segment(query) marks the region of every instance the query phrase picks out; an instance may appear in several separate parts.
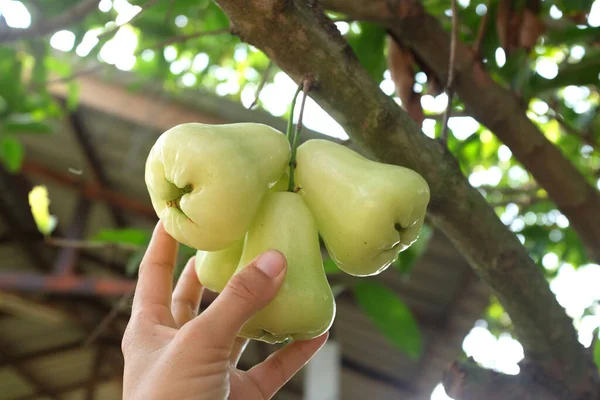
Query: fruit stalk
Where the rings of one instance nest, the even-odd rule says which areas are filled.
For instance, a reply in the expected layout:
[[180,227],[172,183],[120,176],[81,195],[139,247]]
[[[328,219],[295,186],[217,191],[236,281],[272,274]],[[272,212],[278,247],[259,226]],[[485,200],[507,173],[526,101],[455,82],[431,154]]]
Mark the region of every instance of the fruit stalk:
[[[302,127],[303,113],[307,96],[307,94],[310,89],[310,82],[306,78],[300,86],[299,84],[298,90],[296,94],[298,94],[301,88],[304,92],[299,115],[298,120],[294,134],[293,139],[290,143],[291,147],[291,154],[289,166],[289,173],[290,177],[288,191],[293,192],[295,188],[294,175],[294,170],[296,162],[296,155],[299,137]],[[295,98],[294,103],[293,108],[295,105]],[[293,111],[292,113],[292,119],[293,117]]]

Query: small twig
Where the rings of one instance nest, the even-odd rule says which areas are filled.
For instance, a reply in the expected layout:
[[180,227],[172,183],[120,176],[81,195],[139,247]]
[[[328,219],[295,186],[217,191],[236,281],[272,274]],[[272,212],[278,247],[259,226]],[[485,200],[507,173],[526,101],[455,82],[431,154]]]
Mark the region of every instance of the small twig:
[[553,117],[565,131],[569,134],[578,138],[585,144],[591,147],[595,151],[600,153],[600,144],[591,137],[578,130],[569,124],[560,113],[553,105],[551,109],[553,112]]
[[360,19],[348,17],[348,18],[331,19],[333,20],[331,21],[335,23],[340,22],[344,22],[349,24],[355,22],[360,22]]
[[167,22],[171,19],[173,12],[173,10],[175,3],[178,0],[169,0],[169,5],[165,15],[164,23],[167,24],[169,23]]
[[113,243],[97,241],[87,241],[67,239],[49,237],[45,239],[45,243],[52,246],[59,247],[65,247],[81,249],[121,249],[129,251],[139,251],[144,247],[128,243]]
[[65,83],[67,83],[73,80],[78,77],[101,70],[103,68],[110,64],[98,64],[93,66],[79,70],[74,72],[70,75],[66,77],[62,78],[57,78],[46,81],[46,85]]
[[306,99],[311,88],[312,84],[312,80],[309,78],[305,78],[301,84],[303,93],[303,98],[301,104],[300,112],[293,137],[292,144],[292,151],[290,161],[290,178],[289,182],[288,191],[293,192],[295,188],[294,177],[294,170],[296,162],[295,160],[296,158],[297,147],[299,138],[303,125],[303,116],[305,105]]
[[44,20],[34,23],[31,27],[24,29],[2,29],[0,32],[0,43],[4,43],[16,41],[20,39],[26,39],[50,34],[60,30],[72,24],[80,21],[88,14],[96,10],[101,0],[82,0],[66,11],[51,19],[44,21]]
[[492,207],[502,207],[512,203],[523,208],[528,207],[536,203],[548,200],[548,197],[534,196],[530,197],[525,195],[524,197],[503,199],[499,201],[495,202],[489,202]]
[[124,23],[116,26],[106,31],[99,34],[96,38],[99,40],[108,37],[112,37],[120,28],[124,26],[132,23],[136,20],[148,9],[154,5],[159,1],[157,0],[149,0],[136,15],[134,15],[131,19]]
[[454,93],[453,86],[456,45],[458,33],[458,12],[456,0],[451,0],[452,10],[452,30],[451,37],[449,61],[448,74],[445,91],[448,98],[448,104],[444,116],[440,141],[446,146],[448,131],[448,122],[452,108],[452,105]]
[[[175,36],[160,42],[154,44],[147,49],[153,49],[162,48],[175,43],[179,43],[184,42],[189,40],[206,36],[223,34],[227,33],[231,33],[231,29],[229,28],[216,29],[216,30],[196,32],[191,34],[185,35]],[[146,48],[136,53],[136,56],[142,53]]]
[[118,315],[120,311],[125,305],[129,300],[132,294],[133,290],[131,292],[124,294],[116,304],[112,307],[110,311],[84,341],[82,346],[85,347],[89,346],[107,329],[109,325]]
[[[471,116],[471,114],[466,111],[458,110],[451,110],[451,117],[456,117]],[[424,117],[425,119],[442,120],[445,118],[445,111],[444,113],[438,114],[425,114]]]
[[258,104],[259,98],[260,95],[269,77],[270,73],[271,70],[274,63],[270,60],[268,65],[263,74],[253,102],[248,108],[251,110],[252,109]]
[[294,134],[293,145],[295,147],[297,147],[297,142],[299,138],[300,132],[303,127],[303,114],[305,106],[306,99],[311,86],[311,83],[309,79],[306,79],[303,84],[303,92],[304,92],[297,124],[296,125],[296,129]]
[[488,12],[481,18],[476,39],[476,40],[473,46],[473,61],[480,60],[481,56],[481,49],[487,28],[490,13],[489,6],[490,0],[486,1],[486,5]]
[[511,187],[499,187],[484,185],[478,187],[479,190],[483,190],[489,193],[493,192],[502,194],[506,195],[515,194],[532,193],[536,193],[541,188],[535,183],[529,183],[515,188]]

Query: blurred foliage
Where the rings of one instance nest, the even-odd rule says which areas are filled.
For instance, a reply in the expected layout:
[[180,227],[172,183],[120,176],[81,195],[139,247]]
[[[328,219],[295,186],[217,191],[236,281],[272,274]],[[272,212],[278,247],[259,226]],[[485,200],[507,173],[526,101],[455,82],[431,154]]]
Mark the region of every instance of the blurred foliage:
[[377,282],[367,280],[363,280],[352,288],[354,296],[359,305],[370,318],[376,327],[379,329],[389,342],[412,358],[417,360],[421,356],[423,349],[423,338],[417,322],[408,307],[397,297],[396,293]]
[[[135,78],[128,88],[138,91],[144,82],[161,82],[164,90],[174,95],[185,92],[212,94],[249,105],[254,98],[269,60],[262,52],[227,33],[210,34],[182,40],[185,36],[229,28],[228,18],[211,0],[159,0],[147,7],[148,0],[102,0],[99,10],[64,28],[72,33],[73,45],[66,51],[58,50],[50,44],[59,34],[6,43],[1,42],[3,30],[10,29],[0,9],[0,160],[8,171],[17,172],[27,155],[19,139],[20,135],[52,135],[55,120],[76,107],[79,90],[74,78],[89,71],[109,76],[120,69],[130,70]],[[539,3],[533,24],[521,29],[535,40],[531,47],[520,42],[507,44],[506,27],[501,25],[501,1],[472,1],[459,1],[460,40],[477,50],[484,67],[495,81],[515,94],[531,119],[593,185],[600,186],[600,117],[599,113],[600,27],[590,25],[586,19],[593,0],[547,0]],[[460,100],[455,98],[452,108],[466,116],[451,119],[448,147],[458,160],[462,170],[494,207],[501,219],[515,233],[551,281],[563,264],[576,268],[589,262],[582,245],[566,219],[533,180],[531,176],[492,133],[469,116]],[[410,354],[417,355],[421,346],[416,323],[403,303],[390,290],[371,282],[366,282],[351,289],[364,310],[391,341]],[[379,26],[331,13],[338,27],[365,68],[387,94],[395,97],[387,64],[386,31]],[[442,126],[440,115],[444,109],[444,96],[438,96],[440,78],[433,75],[416,59],[414,91],[420,96],[426,118],[422,128],[428,136],[439,136]],[[128,274],[136,275],[150,232],[102,231],[96,239],[140,244],[142,249],[132,255],[127,267]],[[30,12],[33,24],[63,13],[79,0],[21,0]],[[425,227],[418,242],[401,254],[394,267],[408,279],[428,246],[431,230]],[[491,330],[498,334],[511,329],[510,320],[494,298],[485,315]],[[422,0],[426,10],[437,18],[446,30],[450,31],[449,4],[448,0]],[[283,96],[269,102],[268,96],[261,96],[257,107],[285,118],[290,112],[281,109]],[[59,81],[68,86],[67,104],[58,103],[48,92],[47,84]],[[277,91],[284,74],[274,67],[262,93]],[[181,246],[176,272],[177,276],[194,250]],[[328,275],[336,275],[340,271],[330,259],[324,262]],[[518,1],[515,10],[522,13],[532,2]],[[121,54],[110,56],[108,49],[123,46]],[[544,264],[545,255],[554,255],[556,262]],[[480,34],[484,14],[488,19],[487,28]],[[129,22],[122,15],[139,13]],[[90,61],[100,63],[100,68],[87,66]]]
[[594,354],[593,352],[594,358],[594,360],[597,367],[600,371],[600,339],[595,339],[593,343],[594,349]]

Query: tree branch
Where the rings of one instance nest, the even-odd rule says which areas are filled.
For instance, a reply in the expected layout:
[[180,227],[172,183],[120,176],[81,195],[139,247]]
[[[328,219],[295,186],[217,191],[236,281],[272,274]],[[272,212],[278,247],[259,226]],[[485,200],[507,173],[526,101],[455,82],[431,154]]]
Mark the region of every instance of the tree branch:
[[[598,395],[597,373],[589,368],[588,356],[579,342],[571,320],[558,303],[539,267],[532,261],[516,236],[507,229],[480,193],[469,185],[456,160],[438,141],[428,138],[399,106],[381,91],[376,83],[365,70],[336,27],[314,3],[279,0],[216,0],[236,28],[241,39],[260,49],[298,84],[307,74],[317,78],[311,97],[343,126],[355,145],[379,161],[408,167],[420,173],[429,184],[431,191],[429,215],[436,226],[448,236],[482,279],[488,283],[509,314],[528,358],[539,363],[561,382],[566,393]],[[360,2],[372,7],[372,2]]]
[[460,363],[456,361],[443,373],[442,383],[446,392],[449,396],[457,400],[478,400],[482,399],[493,400],[561,400],[557,393],[542,385],[523,373],[513,376],[478,367],[473,361]]
[[88,14],[97,9],[100,0],[82,0],[65,12],[51,19],[44,21],[44,20],[36,22],[30,27],[25,29],[7,29],[0,30],[0,43],[6,43],[16,41],[22,39],[26,39],[53,33],[81,20]]
[[[156,49],[163,48],[167,46],[175,43],[179,43],[198,38],[206,36],[214,35],[218,35],[227,33],[231,33],[230,28],[223,28],[207,31],[200,31],[185,35],[174,36],[167,39],[151,45],[148,49]],[[140,54],[143,50],[136,52],[136,56]]]
[[[454,87],[470,114],[489,129],[510,148],[515,157],[534,177],[539,184],[545,188],[562,213],[568,217],[572,227],[580,237],[592,259],[600,263],[600,194],[569,161],[542,133],[526,115],[523,108],[510,91],[496,84],[480,63],[473,62],[472,50],[459,40],[456,49]],[[322,4],[328,9],[356,18],[365,18],[385,25],[392,34],[403,40],[442,81],[448,75],[449,35],[436,18],[426,13],[420,3],[415,0],[396,0],[392,9],[388,0],[373,0],[366,2],[355,0],[321,0]]]
[[248,108],[249,109],[253,109],[258,103],[260,95],[269,78],[270,73],[273,65],[272,61],[269,61],[269,63],[264,71],[262,76],[261,81],[257,89],[254,101],[252,103]]
[[452,108],[454,93],[453,85],[454,75],[455,53],[456,43],[458,39],[458,8],[455,0],[451,0],[452,16],[452,30],[450,44],[450,50],[448,64],[448,75],[446,81],[445,91],[448,99],[448,103],[444,115],[440,141],[445,145],[447,145],[448,126],[448,122]]

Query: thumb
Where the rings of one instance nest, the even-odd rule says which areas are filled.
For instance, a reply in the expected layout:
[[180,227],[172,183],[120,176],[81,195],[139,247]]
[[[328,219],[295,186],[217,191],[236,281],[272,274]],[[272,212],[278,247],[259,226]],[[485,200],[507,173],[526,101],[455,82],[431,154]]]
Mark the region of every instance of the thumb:
[[275,250],[268,250],[257,257],[247,266],[231,277],[227,285],[212,304],[194,321],[200,325],[203,335],[213,337],[215,341],[222,343],[232,343],[245,323],[255,314],[267,305],[276,295],[285,277],[286,265],[286,260],[283,254]]

